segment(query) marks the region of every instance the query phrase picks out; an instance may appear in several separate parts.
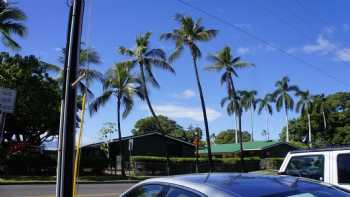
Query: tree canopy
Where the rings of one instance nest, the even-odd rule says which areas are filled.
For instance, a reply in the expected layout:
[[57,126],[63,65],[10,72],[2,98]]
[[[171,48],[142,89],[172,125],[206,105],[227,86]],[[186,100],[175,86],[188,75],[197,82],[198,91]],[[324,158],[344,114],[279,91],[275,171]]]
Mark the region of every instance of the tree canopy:
[[7,114],[4,137],[7,143],[10,143],[14,141],[19,141],[34,145],[38,145],[54,136],[58,134],[60,102],[60,91],[58,82],[50,77],[47,70],[49,64],[41,61],[36,56],[21,56],[19,55],[11,56],[7,53],[0,53],[0,81],[1,87],[15,89],[17,93],[15,112],[12,114]]
[[[220,132],[216,135],[215,142],[216,144],[220,144],[235,143],[235,130],[231,129],[227,129]],[[250,141],[251,137],[250,133],[246,131],[242,131],[242,136],[243,142],[246,142]]]
[[[327,145],[333,145],[350,144],[350,109],[349,111],[350,103],[350,93],[344,92],[338,92],[325,97],[325,101],[322,100],[325,113],[327,124],[327,128],[324,127],[324,122],[322,115],[317,108],[312,109],[311,114],[311,124],[315,146],[319,147]],[[291,140],[300,142],[307,143],[307,135],[308,131],[307,122],[307,118],[305,114],[293,120],[289,121],[290,129]],[[284,127],[280,136],[281,140],[285,138],[285,129]],[[318,99],[313,102],[322,102]],[[315,103],[313,104],[317,106],[319,104]]]
[[[193,142],[195,135],[195,133],[197,130],[200,140],[202,135],[202,130],[199,128],[193,127],[191,126],[187,129],[185,129],[174,121],[165,116],[159,115],[158,118],[162,128],[165,132],[165,134],[174,137],[190,142]],[[132,131],[133,135],[139,135],[154,132],[160,132],[157,125],[156,119],[153,117],[148,117],[141,119],[136,122],[133,130]]]

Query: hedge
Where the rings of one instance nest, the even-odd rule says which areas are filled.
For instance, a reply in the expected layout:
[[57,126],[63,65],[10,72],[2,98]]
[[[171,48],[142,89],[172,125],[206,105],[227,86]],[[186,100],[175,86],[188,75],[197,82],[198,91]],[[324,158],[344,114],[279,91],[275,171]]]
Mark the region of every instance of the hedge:
[[[161,175],[166,174],[168,165],[169,169],[169,174],[176,174],[191,173],[195,172],[195,167],[196,158],[183,158],[179,157],[175,158],[173,157],[168,160],[164,157],[140,156],[133,156],[132,159],[137,176],[138,175]],[[219,172],[240,172],[240,158],[213,158],[214,166],[214,171]],[[244,159],[244,171],[254,171],[260,169],[260,159],[256,157],[250,157]],[[198,158],[198,164],[199,172],[207,172],[210,170],[207,158]]]

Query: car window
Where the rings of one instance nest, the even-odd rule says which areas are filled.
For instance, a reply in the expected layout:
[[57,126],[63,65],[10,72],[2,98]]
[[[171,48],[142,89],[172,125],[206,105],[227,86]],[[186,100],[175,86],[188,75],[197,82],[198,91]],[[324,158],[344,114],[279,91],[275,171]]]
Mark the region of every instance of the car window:
[[144,185],[137,187],[131,191],[126,194],[125,197],[162,197],[164,196],[162,192],[165,186],[160,185],[156,184],[147,184],[149,185]]
[[338,174],[338,183],[341,184],[350,184],[350,154],[340,154],[337,156]]
[[167,197],[199,197],[201,196],[190,191],[184,189],[173,187],[171,187],[168,192],[167,195]]
[[324,156],[322,155],[309,155],[305,156],[296,156],[292,157],[286,169],[286,170],[285,174],[293,176],[304,177],[322,181],[324,180]]

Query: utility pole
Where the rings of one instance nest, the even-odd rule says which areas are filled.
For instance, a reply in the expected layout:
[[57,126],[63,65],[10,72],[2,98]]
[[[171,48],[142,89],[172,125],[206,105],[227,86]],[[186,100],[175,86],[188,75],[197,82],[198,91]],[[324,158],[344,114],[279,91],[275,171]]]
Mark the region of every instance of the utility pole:
[[67,40],[67,44],[66,53],[65,71],[64,98],[63,107],[61,107],[62,119],[60,125],[61,128],[59,136],[60,137],[59,141],[60,145],[59,150],[61,150],[58,156],[60,169],[57,170],[58,174],[57,190],[55,191],[58,193],[57,197],[73,197],[73,180],[75,140],[75,131],[76,127],[75,123],[76,119],[76,86],[71,85],[77,80],[77,74],[79,62],[81,38],[84,4],[84,0],[74,0],[71,6],[71,11],[69,25]]

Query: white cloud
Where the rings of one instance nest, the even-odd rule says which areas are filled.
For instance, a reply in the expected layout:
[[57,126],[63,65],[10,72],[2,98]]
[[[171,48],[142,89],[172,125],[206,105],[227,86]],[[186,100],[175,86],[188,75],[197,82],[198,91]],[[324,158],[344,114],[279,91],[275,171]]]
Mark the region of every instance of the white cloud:
[[290,48],[286,50],[287,53],[292,54],[298,51],[297,50],[296,48]]
[[188,89],[184,90],[185,91],[179,93],[175,93],[174,96],[175,97],[179,99],[188,99],[192,98],[196,96],[196,94],[193,90],[189,89]]
[[348,24],[344,24],[342,25],[345,32],[346,32],[350,30],[350,25]]
[[325,35],[320,34],[315,44],[305,45],[302,49],[305,53],[309,54],[314,53],[319,53],[323,55],[327,54],[335,50],[336,49],[336,45],[334,44],[324,36]]
[[350,62],[350,48],[343,48],[345,49],[341,49],[337,51],[335,55],[336,55],[336,59],[341,61]]
[[324,27],[322,32],[329,35],[333,34],[336,30],[336,27],[332,26],[328,26]]
[[252,52],[250,48],[244,47],[240,47],[237,49],[237,53],[240,55],[244,55],[249,54]]
[[[157,114],[161,114],[167,116],[171,118],[184,118],[191,119],[195,121],[203,121],[202,109],[199,107],[191,107],[176,105],[170,104],[167,104],[163,105],[154,105],[154,108]],[[209,107],[207,107],[207,115],[208,121],[212,121],[220,117],[221,113]]]

